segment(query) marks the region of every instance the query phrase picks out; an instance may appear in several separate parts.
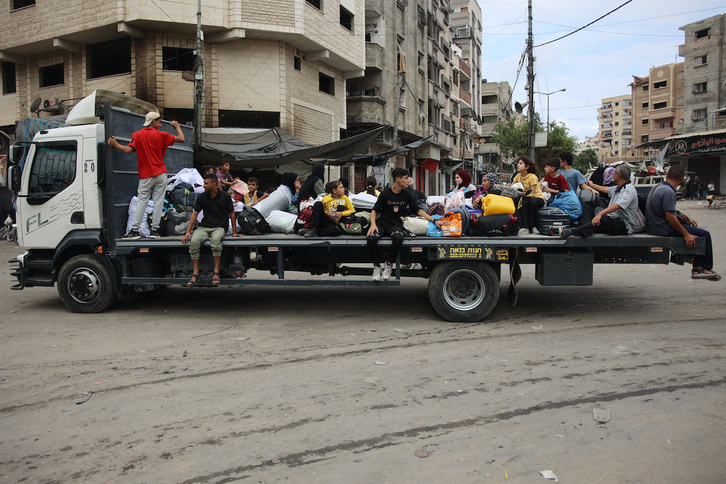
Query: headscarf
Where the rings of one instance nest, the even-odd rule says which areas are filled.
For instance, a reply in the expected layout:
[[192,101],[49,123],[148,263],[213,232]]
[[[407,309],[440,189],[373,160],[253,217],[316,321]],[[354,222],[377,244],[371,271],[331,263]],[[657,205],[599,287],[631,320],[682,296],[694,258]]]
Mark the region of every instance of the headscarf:
[[320,180],[324,180],[324,165],[320,163],[317,163],[313,166],[311,175],[309,175],[303,184],[300,190],[299,197],[300,201],[304,201],[310,198],[315,198],[317,194],[316,193],[314,188],[316,183]]
[[324,179],[324,165],[321,163],[315,163],[312,169],[312,176],[317,176],[320,180]]
[[488,173],[484,176],[489,180],[490,184],[490,189],[496,185],[501,185],[502,183],[501,181],[495,173]]
[[290,190],[292,195],[295,195],[296,191],[295,182],[299,176],[293,172],[287,172],[282,174],[281,179],[281,184],[288,187]]
[[462,179],[462,183],[456,188],[468,188],[468,187],[471,183],[471,177],[466,171],[462,170],[459,170],[455,173]]
[[603,181],[605,186],[607,186],[614,183],[614,180],[613,175],[615,171],[615,167],[609,167],[605,169],[603,177]]

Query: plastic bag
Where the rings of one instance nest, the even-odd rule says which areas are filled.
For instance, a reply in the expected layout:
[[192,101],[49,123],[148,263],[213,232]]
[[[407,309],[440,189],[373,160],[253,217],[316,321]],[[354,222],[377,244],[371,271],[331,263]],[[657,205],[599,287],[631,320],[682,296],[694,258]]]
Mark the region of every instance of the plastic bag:
[[549,205],[549,207],[555,207],[561,209],[567,213],[571,220],[579,219],[583,213],[583,208],[578,197],[574,191],[560,192],[555,196],[553,201]]
[[445,210],[449,211],[450,210],[465,207],[465,198],[466,188],[461,188],[454,191],[448,195],[445,199],[444,204]]
[[448,213],[443,217],[440,218],[443,223],[441,227],[442,233],[444,237],[460,237],[462,234],[462,221],[460,213]]
[[293,228],[298,218],[296,215],[285,211],[273,210],[267,218],[265,219],[270,226],[272,233],[284,233],[289,234],[293,233]]
[[[437,226],[434,222],[428,222],[428,230],[426,234],[427,237],[442,237],[443,235],[442,229]],[[432,215],[435,221],[441,220],[441,215]]]
[[415,235],[422,236],[427,234],[429,226],[429,222],[424,219],[420,217],[403,217],[403,224],[404,228],[410,232]]

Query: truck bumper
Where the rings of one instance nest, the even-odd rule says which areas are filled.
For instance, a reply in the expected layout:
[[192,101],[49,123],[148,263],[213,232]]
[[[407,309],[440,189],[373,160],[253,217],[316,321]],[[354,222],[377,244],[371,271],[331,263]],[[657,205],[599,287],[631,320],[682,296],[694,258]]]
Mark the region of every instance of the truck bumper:
[[8,261],[11,266],[11,270],[10,275],[15,279],[12,281],[13,285],[11,287],[12,290],[21,290],[26,287],[26,283],[24,267],[24,258],[25,254],[19,256],[15,259]]

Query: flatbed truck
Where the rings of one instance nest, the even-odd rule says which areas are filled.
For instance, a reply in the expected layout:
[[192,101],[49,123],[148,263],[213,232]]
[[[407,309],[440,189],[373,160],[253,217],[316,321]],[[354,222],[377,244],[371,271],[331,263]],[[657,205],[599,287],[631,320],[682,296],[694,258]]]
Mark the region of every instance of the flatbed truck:
[[[17,219],[19,243],[26,251],[11,261],[15,291],[37,286],[55,286],[65,305],[74,312],[93,313],[105,311],[119,299],[132,300],[145,292],[168,286],[186,284],[193,271],[187,245],[177,237],[124,240],[129,202],[136,193],[138,181],[136,156],[111,149],[105,142],[112,135],[125,144],[142,125],[146,112],[156,109],[153,105],[128,96],[99,90],[78,103],[69,114],[66,126],[39,132],[28,146],[12,146],[9,185],[19,198]],[[476,322],[484,320],[498,302],[502,269],[509,273],[508,299],[515,305],[522,264],[534,264],[536,280],[543,285],[592,285],[595,264],[654,264],[683,263],[704,252],[704,241],[698,238],[696,248],[687,248],[681,237],[658,237],[649,235],[574,237],[563,239],[546,236],[512,237],[406,238],[397,261],[394,280],[371,282],[372,266],[364,236],[343,236],[328,238],[304,238],[297,235],[269,234],[224,239],[221,286],[272,285],[300,286],[321,285],[371,286],[384,287],[399,286],[405,277],[427,277],[429,302],[440,316],[451,322]],[[170,173],[193,166],[192,129],[183,125],[186,142],[168,147],[165,162]],[[205,249],[199,262],[203,280],[211,281],[213,262],[209,249]],[[15,156],[21,156],[24,148],[28,148],[24,169],[12,164]],[[271,272],[276,278],[252,277],[252,269]],[[306,279],[284,277],[291,272],[310,274]],[[385,250],[391,242],[385,237],[378,244]],[[161,129],[175,133],[165,121]],[[417,270],[403,267],[415,263]]]

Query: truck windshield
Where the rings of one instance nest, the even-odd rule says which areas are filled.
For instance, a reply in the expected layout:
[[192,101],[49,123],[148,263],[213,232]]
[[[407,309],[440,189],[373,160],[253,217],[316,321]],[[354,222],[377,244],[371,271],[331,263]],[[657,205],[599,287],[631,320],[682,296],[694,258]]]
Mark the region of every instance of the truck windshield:
[[75,142],[41,144],[37,146],[32,164],[28,190],[28,194],[43,194],[52,196],[60,192],[73,183],[76,175],[77,146]]

